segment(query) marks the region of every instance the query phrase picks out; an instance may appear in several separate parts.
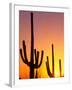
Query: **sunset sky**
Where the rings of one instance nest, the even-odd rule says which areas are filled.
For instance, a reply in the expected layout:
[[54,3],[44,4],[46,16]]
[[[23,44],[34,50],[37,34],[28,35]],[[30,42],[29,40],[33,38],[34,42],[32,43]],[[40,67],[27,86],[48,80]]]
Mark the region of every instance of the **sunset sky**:
[[[64,73],[64,13],[52,12],[33,12],[33,16],[34,28],[34,48],[35,48],[41,52],[41,50],[44,50],[44,55],[43,62],[41,66],[38,70],[38,77],[41,78],[47,78],[49,77],[47,73],[46,66],[46,60],[47,62],[46,56],[49,56],[49,62],[51,71],[52,69],[52,48],[51,46],[53,43],[54,47],[54,52],[55,68],[55,77],[59,77],[60,76],[59,65],[59,59],[61,59],[62,69],[62,76]],[[28,11],[19,11],[19,48],[23,48],[22,45],[22,41],[25,40],[26,47],[28,60],[30,61],[30,51],[31,41],[30,43],[31,39],[31,28],[30,13],[32,12]],[[21,58],[21,55],[20,57],[19,72],[19,74],[20,78],[25,79],[29,78],[29,67],[25,64],[23,62]],[[41,58],[41,54],[40,52],[40,56]]]

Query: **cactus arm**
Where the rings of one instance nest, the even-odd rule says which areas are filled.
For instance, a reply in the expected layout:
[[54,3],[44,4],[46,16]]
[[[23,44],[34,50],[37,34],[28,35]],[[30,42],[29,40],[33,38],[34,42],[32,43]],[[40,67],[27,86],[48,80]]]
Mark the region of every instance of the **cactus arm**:
[[41,58],[40,63],[37,68],[39,68],[41,66],[43,59],[44,51],[42,50],[41,54]]
[[[36,65],[36,63],[34,64],[34,68],[39,68],[41,65],[43,60],[44,52],[42,49],[41,55],[41,59],[39,65]],[[38,58],[36,59],[39,59],[39,51],[37,51],[37,56]]]
[[36,65],[38,65],[39,55],[39,51],[37,51],[37,56],[36,61]]
[[35,57],[35,65],[38,65],[39,53],[39,52],[38,50],[36,54],[36,49],[34,49]]
[[53,75],[50,70],[49,63],[48,55],[47,57],[46,66],[48,75],[51,77],[53,77]]
[[30,62],[26,61],[23,56],[22,51],[22,49],[20,49],[20,55],[22,59],[23,62],[29,66],[30,66]]
[[36,74],[35,78],[38,78],[38,73],[36,69]]
[[26,47],[24,39],[23,41],[23,45],[24,57],[26,61],[27,63],[28,61],[26,51]]
[[22,59],[24,63],[26,63],[22,53],[22,49],[20,49],[20,54]]
[[35,56],[35,60],[37,58],[36,55],[36,49],[34,49]]
[[20,54],[23,62],[29,66],[30,66],[30,62],[28,62],[26,51],[26,47],[24,39],[23,41],[23,45],[24,57],[23,56],[22,49],[20,49]]

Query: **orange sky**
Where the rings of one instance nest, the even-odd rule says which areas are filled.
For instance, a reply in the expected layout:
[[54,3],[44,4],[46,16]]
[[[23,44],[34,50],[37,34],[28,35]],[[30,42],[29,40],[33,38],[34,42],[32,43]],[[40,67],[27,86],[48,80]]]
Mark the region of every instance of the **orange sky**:
[[[33,12],[34,28],[34,48],[35,48],[41,52],[41,50],[44,50],[44,55],[43,62],[41,66],[38,70],[38,75],[40,79],[40,77],[43,78],[47,78],[48,76],[46,69],[46,65],[45,63],[47,59],[46,60],[46,56],[49,56],[50,68],[51,70],[52,65],[51,67],[52,63],[52,50],[51,46],[53,42],[54,46],[54,50],[55,64],[55,76],[58,77],[59,77],[59,59],[61,59],[62,65],[62,74],[64,74],[64,15],[63,13],[49,12]],[[30,12],[26,11],[28,12],[24,11],[19,11],[19,48],[22,48],[22,40],[25,40],[27,52],[28,59],[30,60],[30,47],[31,43],[30,42],[31,38],[30,37],[31,33],[30,16]],[[20,73],[19,74],[21,78],[29,78],[29,68],[26,64],[25,65],[22,61],[20,56],[20,60],[19,71]]]

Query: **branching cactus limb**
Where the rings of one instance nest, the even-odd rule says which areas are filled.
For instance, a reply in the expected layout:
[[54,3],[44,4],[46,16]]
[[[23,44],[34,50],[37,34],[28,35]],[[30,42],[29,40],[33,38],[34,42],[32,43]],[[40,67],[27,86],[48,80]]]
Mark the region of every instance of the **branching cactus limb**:
[[[35,54],[35,65],[34,65],[35,68],[39,68],[41,65],[43,60],[44,52],[43,50],[41,51],[41,59],[39,60],[39,56],[40,56],[40,54],[39,51],[36,51],[36,49],[34,49],[34,54]],[[38,61],[40,61],[40,63]],[[38,63],[39,63],[39,64]]]
[[[34,49],[35,57],[35,65],[37,68],[41,66],[43,58],[44,51],[42,49],[41,56],[40,64],[38,64],[39,62],[38,63],[39,59],[39,51],[36,51],[36,49]],[[35,78],[38,78],[38,70],[36,68],[36,74]]]
[[52,73],[50,70],[49,59],[47,55],[46,67],[47,71],[47,72],[49,76],[50,77],[54,77],[54,48],[52,43]]
[[36,69],[36,73],[35,78],[38,78],[38,71]]
[[47,73],[49,76],[50,77],[54,77],[54,74],[50,71],[49,60],[48,55],[47,58],[46,65]]
[[25,41],[23,39],[23,52],[22,54],[22,49],[20,49],[20,54],[23,62],[29,66],[30,66],[30,61],[29,63],[27,57],[26,48]]
[[[41,55],[41,59],[39,64],[38,65],[39,57],[39,51],[36,51],[36,48],[34,51],[34,38],[33,25],[33,13],[31,11],[31,47],[30,60],[28,60],[27,55],[26,47],[24,39],[23,42],[23,52],[21,48],[20,50],[20,55],[22,59],[22,60],[26,65],[30,67],[30,78],[34,78],[34,69],[36,69],[40,67],[42,63],[44,52],[42,49]],[[35,56],[35,64],[34,61],[34,54]],[[30,62],[29,63],[29,61],[30,61]]]

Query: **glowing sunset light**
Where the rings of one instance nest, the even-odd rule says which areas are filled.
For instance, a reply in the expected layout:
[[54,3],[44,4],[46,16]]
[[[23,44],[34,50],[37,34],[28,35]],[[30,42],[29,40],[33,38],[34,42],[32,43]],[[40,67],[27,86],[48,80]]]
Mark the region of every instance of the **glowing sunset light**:
[[[53,64],[52,58],[53,60],[52,51],[52,45],[53,43],[54,57],[54,75],[55,73],[54,77],[60,77],[60,70],[59,63],[59,59],[61,59],[61,73],[63,77],[64,73],[64,13],[52,12],[32,12],[33,14],[33,24],[34,40],[34,49],[35,49],[39,52],[39,56],[38,65],[40,62],[41,58],[41,54],[42,50],[44,51],[42,63],[40,67],[39,68],[35,68],[34,71],[34,79],[36,75],[36,71],[37,69],[37,74],[38,76],[36,77],[41,78],[50,78],[50,76],[48,74],[46,64],[47,60],[47,56],[48,56],[49,66],[51,73],[52,71],[52,66],[53,68],[52,64]],[[26,50],[28,60],[30,63],[31,52],[30,54],[31,48],[31,12],[29,11],[19,11],[19,49],[22,49],[22,53],[24,58],[23,45],[22,43],[24,39],[25,42]],[[30,67],[22,61],[21,54],[19,57],[19,77],[22,79],[29,79],[30,77]],[[35,62],[35,55],[34,57],[34,64]]]

